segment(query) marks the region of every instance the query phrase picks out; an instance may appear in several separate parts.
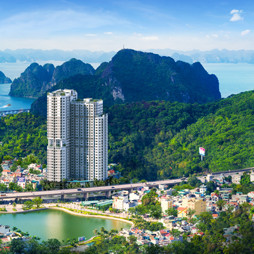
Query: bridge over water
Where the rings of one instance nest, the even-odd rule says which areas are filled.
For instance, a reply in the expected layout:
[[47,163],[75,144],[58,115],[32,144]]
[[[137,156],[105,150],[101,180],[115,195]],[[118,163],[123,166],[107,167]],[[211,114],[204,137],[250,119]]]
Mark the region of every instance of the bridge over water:
[[16,110],[12,110],[0,111],[0,118],[10,114],[15,114],[27,112],[30,112],[30,109],[18,109]]

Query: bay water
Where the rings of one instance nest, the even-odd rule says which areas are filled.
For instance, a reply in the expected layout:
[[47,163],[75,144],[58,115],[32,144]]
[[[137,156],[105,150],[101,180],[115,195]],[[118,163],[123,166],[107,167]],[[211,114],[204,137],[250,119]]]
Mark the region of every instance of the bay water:
[[[231,63],[203,63],[204,68],[211,74],[214,74],[218,77],[221,94],[222,97],[225,98],[232,94],[236,94],[245,91],[254,90],[254,64],[240,63],[235,64]],[[29,109],[31,105],[34,100],[33,99],[13,97],[9,96],[8,95],[10,88],[10,84],[0,84],[0,111],[10,110],[25,109]],[[4,74],[12,79],[20,77],[20,74],[32,63],[24,62],[19,62],[15,63],[0,63],[0,71],[4,72]],[[46,61],[52,63],[56,66],[60,65],[64,62],[58,61]],[[99,64],[97,63],[92,63],[95,69]],[[39,64],[44,64],[47,62],[40,61]],[[11,104],[11,107],[6,105]]]

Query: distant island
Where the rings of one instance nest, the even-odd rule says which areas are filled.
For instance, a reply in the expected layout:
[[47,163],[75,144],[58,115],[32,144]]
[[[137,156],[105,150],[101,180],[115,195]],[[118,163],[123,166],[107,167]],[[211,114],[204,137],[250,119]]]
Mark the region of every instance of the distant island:
[[10,78],[6,77],[4,73],[0,71],[0,84],[7,84],[12,83],[12,80]]
[[53,86],[58,82],[64,79],[72,76],[78,74],[84,74],[91,75],[95,72],[93,68],[90,64],[86,64],[79,60],[75,59],[72,59],[59,66],[55,68],[53,64],[46,64],[42,66],[37,63],[32,63],[21,75],[21,76],[13,81],[9,95],[11,96],[22,97],[36,98],[40,96]]
[[160,100],[176,101],[190,103],[204,103],[214,101],[221,98],[218,79],[215,75],[210,75],[199,62],[192,64],[180,61],[176,61],[170,57],[162,57],[156,54],[127,49],[118,51],[110,62],[103,62],[95,71],[91,65],[83,63],[81,60],[73,59],[55,68],[51,63],[43,66],[33,63],[21,74],[20,78],[14,80],[10,92],[11,96],[40,98],[33,103],[31,110],[34,113],[46,115],[46,92],[62,88],[75,89],[81,97],[85,97],[100,98],[104,100],[105,106],[137,101]]
[[[99,63],[107,61],[107,62],[118,52],[112,51],[107,52],[101,51],[77,50],[66,51],[62,50],[50,50],[30,49],[26,49],[8,50],[0,51],[0,63],[30,62],[45,61],[66,61],[72,58],[77,58],[89,63]],[[247,63],[254,64],[254,50],[229,50],[223,49],[221,50],[217,49],[206,51],[195,50],[187,51],[182,51],[170,49],[149,49],[145,52],[151,52],[165,56],[169,56],[175,59],[191,63],[198,61],[202,63]]]

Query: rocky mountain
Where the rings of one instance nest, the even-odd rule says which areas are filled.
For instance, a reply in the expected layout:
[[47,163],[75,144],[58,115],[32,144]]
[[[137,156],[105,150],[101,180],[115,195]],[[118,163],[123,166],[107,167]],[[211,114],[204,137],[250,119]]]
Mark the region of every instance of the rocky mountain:
[[86,64],[80,60],[78,60],[74,58],[72,58],[72,59],[64,63],[60,66],[57,66],[54,71],[52,77],[51,83],[54,85],[58,82],[69,77],[79,74],[88,75],[93,75],[94,73],[94,69],[90,64]]
[[63,79],[68,78],[74,75],[79,74],[84,74],[93,75],[94,71],[93,67],[89,64],[86,64],[79,60],[75,59],[72,59],[55,68],[53,64],[46,64],[42,66],[36,63],[31,64],[21,75],[19,78],[14,80],[11,86],[11,89],[9,95],[13,96],[22,97],[31,97],[36,98],[42,95],[49,89],[55,85],[55,84]]
[[[215,75],[209,75],[200,63],[189,64],[181,61],[175,62],[171,57],[164,57],[151,53],[146,53],[127,49],[119,51],[110,62],[101,64],[97,69],[93,75],[77,75],[61,81],[54,86],[50,91],[54,90],[67,88],[77,90],[80,98],[86,97],[101,98],[104,100],[104,104],[108,106],[115,104],[139,101],[161,100],[176,101],[190,103],[204,103],[214,101],[221,98],[218,79]],[[46,113],[46,95],[33,103],[31,110],[35,113],[45,115]]]
[[11,89],[9,94],[10,96],[25,97],[29,97],[33,98],[37,97],[43,94],[46,90],[50,88],[49,82],[51,81],[52,75],[52,71],[54,68],[54,66],[50,64],[45,64],[47,65],[42,66],[36,63],[33,63],[24,71],[18,79],[14,79],[13,84],[12,82]]
[[10,78],[6,77],[4,73],[0,71],[0,84],[7,84],[12,82]]

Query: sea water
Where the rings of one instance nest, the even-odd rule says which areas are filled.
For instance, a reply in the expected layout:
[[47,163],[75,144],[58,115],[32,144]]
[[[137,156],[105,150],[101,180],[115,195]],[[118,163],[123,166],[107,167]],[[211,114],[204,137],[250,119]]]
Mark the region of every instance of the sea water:
[[8,95],[10,90],[10,85],[12,84],[0,84],[0,111],[17,110],[26,109],[30,109],[32,102],[33,104],[34,99],[24,98],[16,97],[12,97]]
[[[254,64],[240,63],[235,64],[231,63],[202,63],[204,67],[210,74],[214,74],[218,77],[219,81],[219,85],[222,97],[225,98],[232,94],[236,94],[245,91],[254,90]],[[23,108],[27,108],[27,105],[32,103],[32,99],[26,99],[18,98],[7,96],[10,88],[10,86],[8,85],[4,87],[1,84],[0,91],[0,110],[4,110],[1,107],[8,104],[16,105],[14,109],[19,109],[19,107]],[[32,63],[24,62],[19,62],[15,63],[0,63],[0,71],[4,72],[4,74],[12,79],[20,77],[20,74]],[[51,62],[56,66],[60,65],[64,62],[58,61],[46,61]],[[96,63],[93,63],[94,69],[100,64]],[[41,64],[46,64],[45,60],[38,63]],[[4,97],[1,96],[4,95]]]
[[221,95],[224,98],[228,97],[229,95],[251,90],[254,90],[254,64],[240,63],[235,64],[231,63],[206,63],[202,65],[204,66],[204,68],[211,74],[215,74],[219,80],[220,89]]

